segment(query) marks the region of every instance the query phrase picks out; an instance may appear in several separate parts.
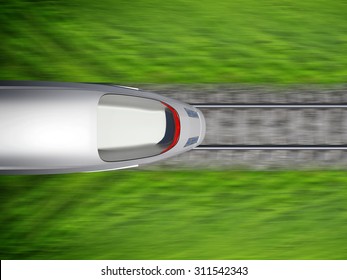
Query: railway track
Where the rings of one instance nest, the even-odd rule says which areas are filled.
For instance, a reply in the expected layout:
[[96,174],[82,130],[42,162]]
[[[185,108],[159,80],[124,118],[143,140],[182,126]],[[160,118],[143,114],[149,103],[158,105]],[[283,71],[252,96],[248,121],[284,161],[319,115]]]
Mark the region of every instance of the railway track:
[[[190,104],[195,107],[201,109],[269,109],[294,109],[298,110],[309,109],[347,109],[347,104],[341,104],[337,103],[333,104],[321,103],[309,103],[297,104],[293,103],[285,104],[277,104],[273,103],[263,104],[241,104],[219,103],[197,103],[195,104]],[[318,151],[327,150],[347,150],[347,145],[332,145],[328,144],[322,145],[302,145],[298,144],[288,145],[278,145],[280,144],[268,145],[257,144],[249,145],[244,144],[238,145],[213,143],[215,144],[204,144],[197,147],[193,150],[267,150],[265,151],[274,150],[320,150]]]

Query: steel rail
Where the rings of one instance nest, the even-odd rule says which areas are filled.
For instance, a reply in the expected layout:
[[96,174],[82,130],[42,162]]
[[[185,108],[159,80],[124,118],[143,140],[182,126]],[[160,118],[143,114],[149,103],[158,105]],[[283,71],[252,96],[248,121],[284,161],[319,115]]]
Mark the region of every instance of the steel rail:
[[230,103],[197,103],[189,104],[197,108],[240,108],[238,109],[247,108],[287,108],[300,109],[311,108],[315,109],[338,108],[347,108],[347,104],[343,103],[342,104],[336,103],[325,103],[327,104],[321,103],[299,103],[301,104],[295,103],[282,104],[280,103],[272,103],[262,104],[256,103],[252,104]]
[[347,150],[347,146],[345,145],[219,145],[215,144],[217,145],[200,145],[194,148],[194,150],[295,150]]

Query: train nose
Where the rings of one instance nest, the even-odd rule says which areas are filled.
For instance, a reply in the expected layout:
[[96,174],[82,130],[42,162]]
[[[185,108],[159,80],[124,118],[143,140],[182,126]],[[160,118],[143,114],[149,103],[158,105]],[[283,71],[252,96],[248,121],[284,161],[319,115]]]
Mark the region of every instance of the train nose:
[[199,115],[200,125],[200,135],[199,140],[197,145],[200,145],[204,139],[206,132],[206,123],[205,118],[203,114],[200,110],[196,109]]
[[206,125],[204,116],[203,116],[202,112],[194,107],[190,106],[190,108],[184,108],[186,116],[186,122],[189,128],[186,132],[187,133],[184,138],[186,139],[185,141],[184,147],[190,148],[190,149],[195,147],[201,144],[205,136],[206,129]]

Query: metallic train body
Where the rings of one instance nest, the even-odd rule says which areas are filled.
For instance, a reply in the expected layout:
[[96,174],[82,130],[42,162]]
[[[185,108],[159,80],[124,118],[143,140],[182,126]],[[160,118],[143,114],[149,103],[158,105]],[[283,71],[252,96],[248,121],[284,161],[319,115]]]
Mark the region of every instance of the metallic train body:
[[201,143],[205,134],[205,122],[204,117],[200,111],[192,106],[160,95],[139,90],[118,86],[99,84],[44,82],[29,82],[8,81],[0,83],[0,174],[49,174],[111,170],[127,168],[151,163],[174,156],[192,149]]

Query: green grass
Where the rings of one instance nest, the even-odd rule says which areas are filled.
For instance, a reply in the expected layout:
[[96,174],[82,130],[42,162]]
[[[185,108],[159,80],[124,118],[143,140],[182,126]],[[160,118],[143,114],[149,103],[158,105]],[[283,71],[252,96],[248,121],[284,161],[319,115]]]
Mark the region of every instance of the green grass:
[[52,176],[1,176],[0,181],[0,205],[1,209],[0,250],[0,259],[347,259],[347,177],[345,171],[280,171],[272,172],[228,171],[218,172],[214,171],[166,172],[123,171],[99,173]]
[[347,76],[347,1],[315,0],[300,1],[296,0],[279,1],[275,0],[215,0],[190,0],[162,1],[158,0],[128,1],[93,1],[89,0],[59,1],[36,1],[12,0],[0,5],[0,31],[1,35],[0,54],[0,79],[12,79],[115,82],[128,84],[145,83],[301,83],[345,83]]

